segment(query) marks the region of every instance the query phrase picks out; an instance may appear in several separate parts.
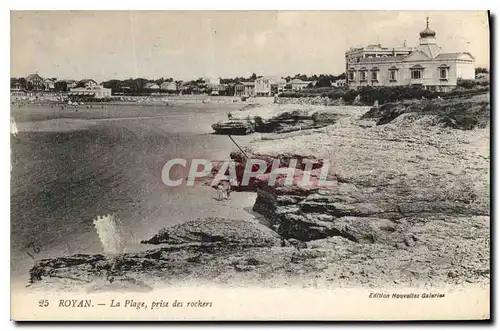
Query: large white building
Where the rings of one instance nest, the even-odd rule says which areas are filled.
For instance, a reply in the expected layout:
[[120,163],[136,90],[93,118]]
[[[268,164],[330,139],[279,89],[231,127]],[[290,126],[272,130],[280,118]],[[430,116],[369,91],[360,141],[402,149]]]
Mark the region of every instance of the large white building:
[[83,87],[79,88],[71,88],[68,94],[71,98],[85,98],[102,99],[111,98],[111,89],[109,88],[104,88],[103,86],[99,85],[95,86],[95,85],[87,88]]
[[457,85],[457,79],[475,79],[474,57],[469,53],[465,52],[453,53],[443,53],[436,42],[436,32],[429,28],[429,23],[427,19],[427,27],[420,32],[419,45],[413,48],[404,46],[391,48],[378,45],[370,45],[366,47],[353,49],[346,52],[347,85],[351,88],[357,88],[365,86],[421,86],[428,89],[440,91],[448,91]]

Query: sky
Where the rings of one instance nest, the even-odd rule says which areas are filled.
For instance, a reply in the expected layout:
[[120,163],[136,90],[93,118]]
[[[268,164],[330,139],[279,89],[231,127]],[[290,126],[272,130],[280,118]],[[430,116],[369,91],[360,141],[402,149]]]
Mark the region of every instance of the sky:
[[371,11],[153,11],[11,11],[11,77],[20,77],[37,72],[43,77],[56,77],[60,79],[75,79],[92,78],[98,81],[141,77],[151,79],[170,77],[177,79],[193,79],[201,77],[231,77],[256,75],[341,74],[345,67],[345,52],[351,47],[378,43],[389,47],[403,45],[405,39],[408,46],[417,46],[420,31],[424,29],[427,16],[443,52],[469,52],[476,58],[476,66],[489,67],[489,26],[487,12],[456,11],[425,12]]

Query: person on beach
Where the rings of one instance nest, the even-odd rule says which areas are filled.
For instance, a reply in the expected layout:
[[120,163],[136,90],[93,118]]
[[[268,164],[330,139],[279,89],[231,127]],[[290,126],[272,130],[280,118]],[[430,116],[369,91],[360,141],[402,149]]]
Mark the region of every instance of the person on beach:
[[223,179],[218,182],[216,189],[218,194],[217,200],[218,199],[219,201],[226,200],[230,200],[231,198],[230,196],[232,187],[230,181],[227,179]]

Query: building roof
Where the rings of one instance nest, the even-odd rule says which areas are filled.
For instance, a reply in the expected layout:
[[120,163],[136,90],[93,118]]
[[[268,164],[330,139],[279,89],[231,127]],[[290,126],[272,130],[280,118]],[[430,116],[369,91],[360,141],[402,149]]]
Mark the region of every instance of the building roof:
[[460,56],[465,55],[469,55],[472,59],[473,57],[470,53],[466,52],[460,52],[458,53],[442,53],[435,57],[437,58],[434,59],[443,60],[451,60],[458,59]]
[[417,47],[417,51],[413,52],[420,52],[424,54],[428,57],[431,58],[435,58],[439,55],[441,51],[441,47],[437,46],[439,45],[431,44],[428,44],[424,45],[420,45]]
[[36,74],[31,74],[26,77],[27,80],[41,79],[43,78],[39,75],[35,73]]
[[365,64],[370,63],[392,62],[395,61],[402,61],[407,56],[401,55],[397,56],[369,58],[365,58],[361,59],[359,63]]
[[240,82],[240,84],[247,86],[255,86],[255,82]]
[[99,90],[110,90],[110,88],[105,88],[102,86],[95,86],[87,88],[85,87],[72,88],[71,87],[70,92],[85,92]]
[[158,89],[160,88],[156,83],[150,82],[145,84],[145,88],[150,89]]
[[267,79],[273,82],[277,82],[284,81],[284,79],[280,77],[276,76],[262,76],[264,77],[260,77],[256,79]]
[[97,83],[95,80],[91,79],[84,79],[80,80],[80,82],[85,83],[92,82]]
[[436,59],[444,60],[453,59],[459,58],[457,57],[462,53],[442,53],[438,55],[437,54]]
[[178,85],[174,82],[168,82],[166,81],[160,84],[160,88],[172,87],[176,88],[177,86]]
[[290,82],[293,84],[308,84],[311,82],[309,81],[304,81],[300,79],[294,79]]

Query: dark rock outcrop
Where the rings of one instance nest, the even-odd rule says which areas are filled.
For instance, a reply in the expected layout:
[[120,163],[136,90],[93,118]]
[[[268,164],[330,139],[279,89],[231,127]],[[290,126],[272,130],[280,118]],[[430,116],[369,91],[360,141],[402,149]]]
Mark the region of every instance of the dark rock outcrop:
[[211,126],[217,134],[245,135],[254,132],[254,126],[252,122],[248,120],[230,120],[226,121],[221,121],[216,123]]
[[346,107],[324,107],[300,106],[275,104],[257,107],[253,107],[228,114],[229,120],[216,123],[211,126],[218,134],[248,134],[253,132],[268,133],[284,133],[304,130],[321,128],[333,124],[349,115],[349,111],[346,112]]

